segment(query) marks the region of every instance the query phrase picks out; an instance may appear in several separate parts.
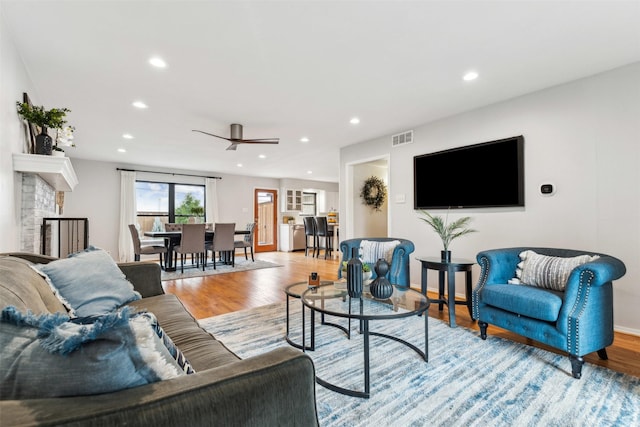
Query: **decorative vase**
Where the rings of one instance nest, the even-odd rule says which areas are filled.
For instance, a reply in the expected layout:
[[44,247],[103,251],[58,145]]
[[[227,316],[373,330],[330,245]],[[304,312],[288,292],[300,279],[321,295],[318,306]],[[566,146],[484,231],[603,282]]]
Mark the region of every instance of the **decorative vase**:
[[47,128],[44,126],[42,126],[40,134],[36,136],[36,154],[47,155],[52,155],[53,142],[52,138],[47,134]]
[[379,259],[376,263],[374,267],[377,276],[371,284],[370,287],[370,292],[373,297],[377,299],[386,299],[390,297],[393,293],[393,286],[386,277],[386,275],[389,269],[389,265],[385,259]]
[[351,259],[347,262],[347,285],[348,295],[353,298],[360,298],[362,294],[363,286],[363,280],[362,263],[358,257],[358,248],[352,248],[352,255]]
[[441,253],[441,261],[447,263],[451,262],[451,251],[447,250],[442,250]]

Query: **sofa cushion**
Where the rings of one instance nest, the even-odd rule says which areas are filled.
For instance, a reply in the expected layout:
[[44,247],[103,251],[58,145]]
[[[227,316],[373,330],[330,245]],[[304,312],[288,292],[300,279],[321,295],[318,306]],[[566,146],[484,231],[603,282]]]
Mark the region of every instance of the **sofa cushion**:
[[13,306],[2,310],[0,325],[0,394],[2,399],[17,399],[90,395],[110,392],[151,383],[184,375],[154,330],[147,317],[139,315],[131,315],[132,311],[127,309],[102,316],[71,319],[62,313],[37,315],[19,313]]
[[392,260],[394,250],[401,242],[397,240],[387,241],[380,241],[362,240],[360,243],[360,257],[364,263],[366,262],[372,265],[376,263],[379,259],[383,258],[390,264]]
[[0,259],[0,308],[8,306],[14,306],[23,312],[30,310],[36,314],[60,312],[67,313],[67,311],[63,305],[55,296],[46,282],[41,275],[34,271],[31,267],[33,264],[26,260],[20,258],[8,256],[2,256]]
[[158,336],[162,339],[163,343],[176,362],[186,374],[193,374],[195,371],[183,352],[177,347],[169,336],[159,324],[155,315],[149,312],[139,313],[148,318],[151,325]]
[[557,320],[562,303],[562,293],[536,287],[524,285],[520,286],[515,286],[508,284],[495,284],[483,287],[480,293],[480,299],[485,304],[528,317],[545,321],[554,322]]
[[138,310],[147,310],[156,316],[160,325],[186,357],[197,372],[221,366],[241,360],[233,353],[211,335],[200,327],[198,323],[175,295],[165,294],[134,301],[128,305]]
[[522,261],[516,270],[516,278],[512,279],[509,283],[518,284],[525,284],[563,292],[569,276],[572,270],[578,266],[594,260],[599,256],[582,255],[574,257],[558,257],[541,255],[531,250],[527,250],[520,253],[519,255]]
[[128,302],[141,298],[108,253],[91,245],[88,249],[71,255],[67,258],[54,261],[47,264],[39,264],[34,266],[50,280],[52,285],[60,294],[64,303],[65,299],[72,308],[71,315],[83,317],[108,313]]

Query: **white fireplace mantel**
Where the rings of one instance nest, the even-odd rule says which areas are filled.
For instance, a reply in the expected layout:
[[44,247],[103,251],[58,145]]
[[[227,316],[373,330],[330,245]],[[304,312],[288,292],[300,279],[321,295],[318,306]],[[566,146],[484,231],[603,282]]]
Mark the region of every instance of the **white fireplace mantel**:
[[31,173],[37,174],[48,183],[57,191],[72,191],[78,183],[78,180],[70,160],[68,157],[42,155],[18,153],[13,153],[13,169],[18,172]]

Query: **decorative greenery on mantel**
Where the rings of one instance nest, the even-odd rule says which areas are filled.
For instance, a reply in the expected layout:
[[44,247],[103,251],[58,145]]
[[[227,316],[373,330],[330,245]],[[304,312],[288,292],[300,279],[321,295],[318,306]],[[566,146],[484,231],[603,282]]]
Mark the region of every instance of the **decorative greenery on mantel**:
[[373,207],[376,211],[380,211],[381,206],[383,205],[386,198],[387,188],[383,181],[379,178],[375,176],[372,176],[365,181],[359,196],[363,199],[365,205]]
[[25,102],[16,102],[18,113],[22,118],[31,123],[41,127],[56,129],[63,127],[66,122],[66,113],[70,112],[70,110],[66,108],[53,108],[49,110],[45,110],[43,106],[32,106]]

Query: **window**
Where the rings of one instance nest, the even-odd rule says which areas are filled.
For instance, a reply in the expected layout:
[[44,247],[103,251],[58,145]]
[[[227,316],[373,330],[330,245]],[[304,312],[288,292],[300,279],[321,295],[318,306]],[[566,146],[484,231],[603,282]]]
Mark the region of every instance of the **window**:
[[136,181],[137,220],[140,227],[140,232],[149,231],[164,231],[164,223],[174,223],[205,222],[205,187],[201,185],[180,184],[142,181]]

